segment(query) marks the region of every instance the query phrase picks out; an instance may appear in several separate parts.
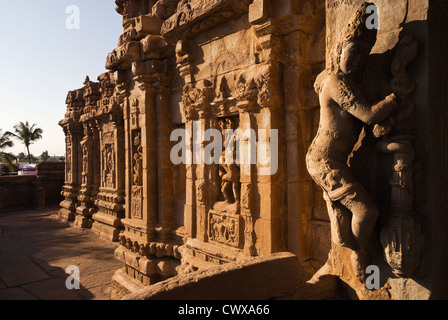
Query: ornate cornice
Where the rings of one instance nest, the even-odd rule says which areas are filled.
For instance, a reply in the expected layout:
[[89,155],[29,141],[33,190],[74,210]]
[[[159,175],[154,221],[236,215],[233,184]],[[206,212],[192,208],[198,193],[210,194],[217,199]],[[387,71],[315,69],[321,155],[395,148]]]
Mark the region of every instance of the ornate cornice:
[[183,37],[186,32],[191,36],[210,29],[227,22],[231,19],[235,18],[247,12],[251,1],[247,0],[203,0],[194,2],[184,1],[180,2],[175,13],[164,22],[161,28],[161,34],[172,43],[174,43]]

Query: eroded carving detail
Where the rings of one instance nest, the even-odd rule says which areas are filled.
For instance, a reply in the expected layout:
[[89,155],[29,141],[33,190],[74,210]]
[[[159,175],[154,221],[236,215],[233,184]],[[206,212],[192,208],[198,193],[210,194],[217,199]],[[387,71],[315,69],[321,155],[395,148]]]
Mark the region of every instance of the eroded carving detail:
[[143,189],[142,187],[138,186],[133,186],[132,189],[131,203],[131,207],[132,217],[139,219],[142,219],[143,215],[142,209]]
[[[332,62],[330,68],[319,75],[315,84],[315,88],[320,97],[321,107],[319,129],[317,135],[314,139],[306,157],[308,170],[313,179],[323,190],[332,223],[333,242],[337,245],[350,247],[353,251],[351,259],[353,269],[356,276],[360,281],[364,281],[364,275],[369,259],[369,250],[368,246],[379,214],[375,203],[371,196],[361,184],[356,180],[347,163],[349,157],[359,137],[364,124],[373,126],[387,120],[399,106],[400,102],[399,93],[392,93],[379,101],[372,101],[367,91],[370,87],[362,81],[367,59],[376,41],[377,29],[369,30],[366,26],[367,13],[366,9],[371,3],[364,2],[360,7],[334,47],[331,58]],[[321,273],[329,272],[332,267],[330,259],[327,263],[315,276],[316,279]]]
[[103,151],[103,186],[109,188],[114,188],[115,184],[115,153],[113,144],[106,144]]
[[212,210],[210,213],[210,225],[209,236],[211,240],[235,247],[240,247],[240,232],[241,216],[234,214],[223,214]]
[[385,259],[391,267],[395,275],[402,277],[411,277],[420,262],[420,253],[423,243],[423,237],[420,230],[420,225],[415,221],[413,205],[414,197],[414,189],[413,176],[414,170],[413,163],[415,156],[413,145],[412,127],[403,122],[411,113],[415,105],[410,95],[414,90],[416,85],[414,80],[409,75],[406,70],[407,65],[416,58],[418,47],[417,42],[409,36],[405,36],[399,44],[392,65],[392,73],[394,77],[392,83],[395,92],[399,92],[402,99],[402,107],[395,112],[390,118],[375,127],[374,134],[378,137],[384,137],[377,145],[379,151],[385,153],[392,153],[394,158],[393,172],[390,182],[392,188],[390,209],[381,233],[381,242],[383,246]]
[[136,186],[141,186],[143,181],[142,180],[142,166],[143,156],[141,142],[141,135],[140,131],[135,131],[133,137],[134,135],[133,142],[133,151],[134,149],[133,156],[133,184]]

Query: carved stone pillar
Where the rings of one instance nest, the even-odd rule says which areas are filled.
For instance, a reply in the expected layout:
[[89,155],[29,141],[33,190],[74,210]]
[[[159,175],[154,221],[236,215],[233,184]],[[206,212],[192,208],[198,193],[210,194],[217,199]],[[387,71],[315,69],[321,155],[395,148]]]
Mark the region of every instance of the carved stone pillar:
[[118,12],[122,14],[124,31],[119,42],[119,47],[109,54],[106,67],[114,72],[117,83],[116,90],[120,97],[120,103],[123,109],[125,157],[125,215],[121,222],[124,228],[120,236],[120,246],[115,252],[115,257],[124,263],[124,267],[116,272],[112,280],[115,290],[112,297],[119,297],[175,275],[180,258],[178,247],[171,238],[172,224],[172,164],[170,160],[170,142],[171,124],[169,111],[170,92],[166,58],[172,50],[159,34],[163,17],[175,8],[168,8],[166,3],[160,3],[152,8],[142,1],[131,2],[119,1]]
[[81,161],[80,165],[81,177],[81,188],[78,197],[79,204],[76,210],[75,226],[82,228],[90,228],[92,224],[92,215],[96,212],[95,201],[95,197],[98,191],[97,189],[94,189],[95,167],[95,161],[96,147],[98,144],[98,138],[93,135],[93,127],[95,127],[95,121],[92,119],[96,113],[97,105],[100,95],[98,83],[90,81],[89,77],[87,77],[84,83],[84,97],[85,105],[80,120],[83,127],[83,137],[80,143],[80,157]]
[[[240,165],[241,199],[241,214],[244,220],[244,253],[249,256],[257,256],[257,251],[255,245],[255,222],[256,218],[254,214],[253,205],[253,187],[256,182],[254,179],[256,176],[256,166],[249,162]],[[240,128],[242,131],[253,130],[255,122],[253,116],[250,112],[243,111],[239,115]],[[247,137],[244,137],[242,142],[244,143],[248,142],[249,144],[252,142],[244,140]],[[246,145],[245,147],[250,147],[250,145]],[[252,159],[244,159],[248,161]]]
[[91,228],[101,237],[113,241],[118,241],[120,232],[123,230],[121,219],[124,218],[125,190],[125,153],[121,150],[125,150],[123,116],[122,108],[119,103],[121,99],[118,93],[113,96],[113,85],[110,78],[111,75],[106,73],[100,79],[100,85],[102,89],[103,98],[99,101],[97,118],[97,129],[100,133],[99,140],[99,149],[101,178],[99,191],[95,203],[98,208],[98,212],[93,215],[94,222]]
[[209,196],[210,180],[209,178],[210,168],[205,162],[203,150],[207,143],[205,137],[205,133],[210,127],[210,105],[212,98],[211,82],[205,81],[200,84],[203,88],[198,91],[198,100],[193,103],[190,107],[194,108],[198,117],[192,121],[192,168],[195,178],[191,186],[195,194],[196,218],[195,216],[196,226],[196,237],[202,241],[208,241],[209,233],[209,228],[210,218],[208,213],[211,206]]
[[67,111],[64,119],[59,122],[59,125],[63,128],[66,138],[65,174],[65,182],[61,193],[64,199],[60,204],[61,208],[58,214],[60,219],[64,221],[75,221],[78,193],[81,185],[80,164],[81,164],[80,157],[80,142],[82,138],[82,127],[79,122],[79,118],[82,112],[84,106],[83,93],[83,89],[72,91],[70,91],[67,97]]
[[157,117],[157,159],[158,175],[157,179],[158,193],[158,217],[157,219],[159,228],[158,237],[162,240],[170,240],[173,227],[173,165],[170,158],[171,146],[170,137],[172,129],[169,108],[169,95],[168,84],[164,83],[166,77],[163,73],[158,75],[159,79],[157,89],[157,93],[155,97],[155,109]]
[[[187,236],[192,238],[196,237],[197,232],[196,213],[196,189],[195,185],[196,177],[196,164],[195,166],[191,160],[185,164],[186,184],[186,193],[185,216],[184,220]],[[194,130],[193,125],[197,115],[193,112],[189,112],[185,114],[186,120],[185,129],[187,134],[184,138],[186,139],[185,144],[186,150],[193,150],[193,134]]]
[[95,209],[93,208],[94,204],[94,190],[93,186],[94,174],[94,144],[92,131],[89,123],[84,121],[83,126],[84,135],[83,139],[80,143],[81,157],[81,187],[78,198],[79,205],[76,210],[75,226],[82,228],[91,228],[91,217]]
[[143,84],[138,86],[139,93],[133,98],[125,100],[125,112],[130,117],[126,118],[128,131],[126,133],[128,142],[127,159],[127,164],[128,172],[126,176],[127,180],[126,207],[126,216],[123,222],[125,229],[123,236],[127,239],[143,243],[155,239],[156,234],[157,212],[157,164],[155,155],[156,151],[155,115],[154,110],[154,92],[151,87]]
[[259,243],[258,256],[286,250],[286,241],[284,225],[284,218],[286,213],[282,195],[285,190],[283,183],[284,176],[283,165],[284,161],[283,144],[284,126],[283,107],[284,103],[282,87],[283,66],[279,63],[281,50],[279,31],[282,27],[277,20],[274,14],[272,1],[254,1],[249,8],[249,21],[253,26],[256,37],[257,56],[259,61],[258,71],[260,75],[256,78],[256,101],[258,108],[255,117],[257,124],[257,147],[256,178],[257,184],[256,189],[260,196],[260,207],[258,228],[256,232]]
[[414,127],[409,120],[409,116],[415,108],[414,98],[410,95],[417,87],[416,81],[409,75],[406,66],[417,57],[418,43],[412,36],[405,36],[398,45],[391,68],[393,77],[392,84],[393,89],[402,99],[400,108],[385,122],[377,125],[374,129],[374,133],[378,136],[386,135],[377,145],[380,152],[393,154],[393,173],[390,180],[391,194],[389,211],[381,233],[381,242],[383,246],[385,259],[391,267],[394,274],[400,277],[411,277],[419,265],[423,241],[420,225],[416,222],[414,210],[414,181],[413,183],[415,153],[413,143],[414,138],[412,134]]
[[413,203],[414,201],[413,166],[414,154],[412,143],[412,136],[407,135],[389,137],[380,142],[378,146],[381,152],[393,154],[393,172],[390,182],[392,188],[390,209],[381,233],[381,242],[384,248],[384,256],[386,260],[391,267],[394,274],[400,277],[411,277],[413,273],[420,263],[420,252],[422,248],[423,240],[420,229],[420,225],[415,222]]

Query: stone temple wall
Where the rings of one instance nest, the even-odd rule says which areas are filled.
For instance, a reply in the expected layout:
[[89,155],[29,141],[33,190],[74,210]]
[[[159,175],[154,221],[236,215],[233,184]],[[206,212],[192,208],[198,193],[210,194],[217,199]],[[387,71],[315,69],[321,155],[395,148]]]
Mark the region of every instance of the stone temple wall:
[[10,176],[4,176],[0,177],[0,212],[4,212],[20,210],[30,208],[41,208],[51,206],[57,206],[62,199],[61,192],[61,188],[64,183],[64,162],[41,162],[36,165],[36,175]]
[[[356,298],[425,299],[438,294],[436,275],[443,270],[445,211],[442,181],[438,169],[446,158],[436,156],[446,134],[436,113],[442,114],[445,92],[437,86],[438,78],[432,59],[441,59],[433,42],[447,43],[442,33],[430,32],[443,24],[438,8],[447,9],[441,2],[402,0],[393,2],[376,0],[374,4],[379,16],[379,29],[372,33],[365,23],[372,14],[363,9],[355,16],[363,2],[356,0],[242,0],[116,0],[117,12],[123,16],[123,32],[116,47],[105,60],[108,72],[91,81],[88,77],[81,88],[68,93],[66,116],[60,123],[66,135],[66,167],[60,218],[74,221],[77,227],[90,228],[101,237],[121,243],[114,255],[124,264],[113,276],[114,298],[136,293],[148,286],[174,277],[187,278],[190,274],[281,252],[293,252],[304,271],[299,299],[318,291],[334,294],[335,282],[344,282]],[[227,159],[232,153],[225,153],[226,132],[250,132],[241,141],[250,143],[257,155],[266,150],[268,162],[237,163],[197,161],[196,152],[188,158],[188,150],[213,149],[212,157]],[[367,265],[378,266],[381,282],[377,290],[366,290]],[[362,71],[346,72],[361,61]],[[213,128],[213,140],[200,135]],[[172,161],[179,150],[184,157],[180,162]],[[364,58],[350,61],[354,56],[363,54]]]

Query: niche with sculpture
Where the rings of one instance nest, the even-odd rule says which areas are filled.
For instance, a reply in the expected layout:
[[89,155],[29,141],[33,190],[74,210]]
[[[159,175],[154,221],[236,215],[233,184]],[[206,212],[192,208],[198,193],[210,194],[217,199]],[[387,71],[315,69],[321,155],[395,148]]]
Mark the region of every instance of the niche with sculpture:
[[[241,232],[242,218],[240,214],[241,187],[240,178],[240,168],[237,162],[236,155],[236,136],[232,135],[226,135],[226,130],[237,130],[239,121],[237,117],[226,117],[218,120],[218,125],[222,135],[223,146],[218,168],[218,176],[217,183],[220,188],[220,195],[219,200],[215,202],[209,213],[209,239],[212,241],[225,244],[234,247],[240,247],[242,241]],[[229,143],[233,145],[233,159],[226,159],[226,147],[229,147]]]

